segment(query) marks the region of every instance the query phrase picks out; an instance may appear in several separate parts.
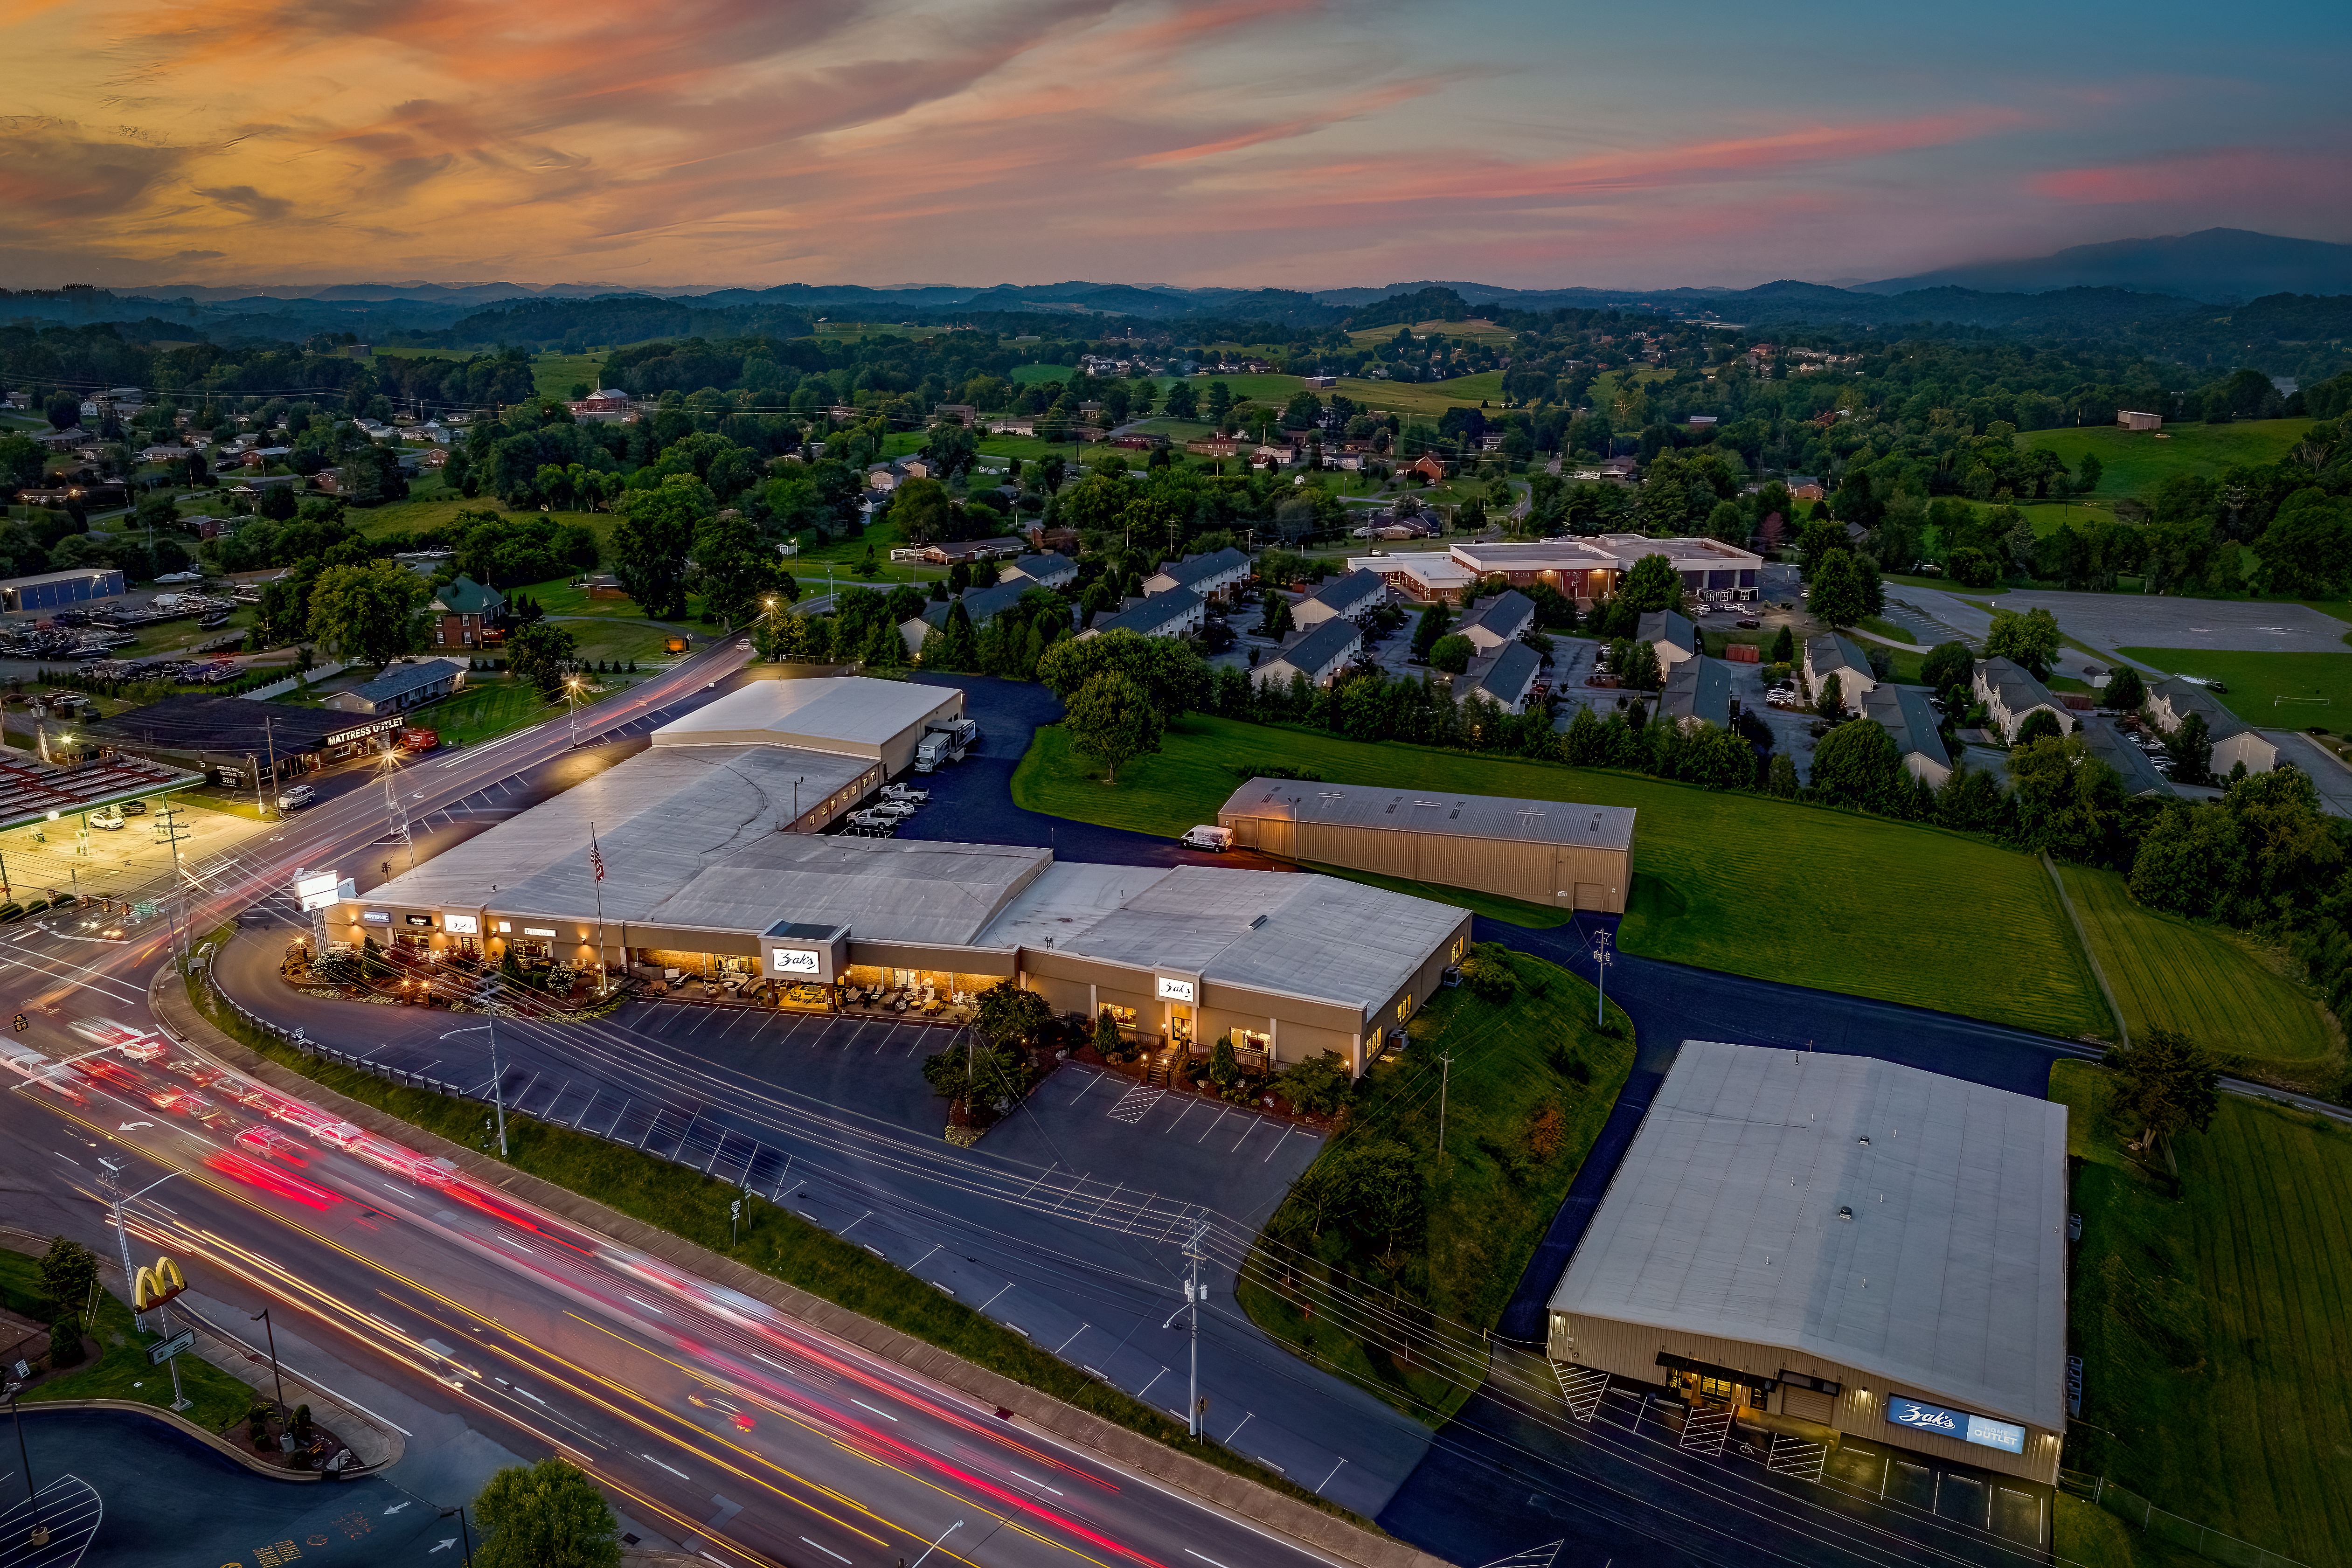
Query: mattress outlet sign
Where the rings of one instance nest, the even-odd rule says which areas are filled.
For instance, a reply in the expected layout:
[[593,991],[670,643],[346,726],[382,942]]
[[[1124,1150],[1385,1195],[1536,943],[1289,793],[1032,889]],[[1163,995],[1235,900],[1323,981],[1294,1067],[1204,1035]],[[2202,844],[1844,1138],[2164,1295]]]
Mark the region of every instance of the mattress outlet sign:
[[2016,1454],[2023,1452],[2025,1429],[2020,1426],[1898,1396],[1890,1399],[1886,1418],[1890,1423]]

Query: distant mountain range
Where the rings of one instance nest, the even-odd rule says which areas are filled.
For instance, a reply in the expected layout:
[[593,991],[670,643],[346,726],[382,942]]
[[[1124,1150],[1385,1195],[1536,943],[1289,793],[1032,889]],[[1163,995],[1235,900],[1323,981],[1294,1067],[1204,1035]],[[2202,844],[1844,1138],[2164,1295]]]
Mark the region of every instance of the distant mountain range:
[[314,286],[166,286],[123,294],[85,288],[0,292],[0,321],[118,322],[142,339],[293,340],[344,331],[379,343],[460,348],[511,343],[550,346],[696,335],[804,335],[825,319],[933,325],[969,322],[1013,333],[1107,332],[1146,324],[1178,336],[1271,328],[1308,331],[1517,310],[1625,310],[1780,331],[1809,326],[1905,330],[1989,330],[2031,337],[2093,341],[2189,364],[2253,363],[2280,373],[2310,372],[2302,345],[2352,338],[2352,246],[2213,228],[2196,234],[2073,247],[2042,258],[1976,264],[1850,286],[1783,280],[1744,290],[1717,288],[1518,289],[1457,279],[1317,290],[1193,289],[1079,280],[1032,285],[866,287],[792,283],[757,289],[710,285],[630,288],[613,284],[394,281]]
[[2117,288],[2228,306],[2277,293],[2331,295],[2352,293],[2352,246],[2217,227],[2185,235],[2127,239],[2069,247],[2040,258],[1981,262],[1855,285],[1861,291],[1892,295],[1946,286],[1990,292],[2038,293],[2076,288]]

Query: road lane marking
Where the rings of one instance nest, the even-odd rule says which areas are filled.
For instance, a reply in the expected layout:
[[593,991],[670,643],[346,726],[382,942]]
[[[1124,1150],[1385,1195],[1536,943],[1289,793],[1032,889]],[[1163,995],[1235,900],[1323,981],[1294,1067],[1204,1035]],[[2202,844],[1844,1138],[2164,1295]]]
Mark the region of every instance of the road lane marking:
[[800,1538],[803,1542],[823,1552],[826,1555],[845,1563],[849,1563],[851,1560],[821,1545],[809,1538],[803,1536]]
[[691,1479],[687,1474],[649,1454],[641,1454],[641,1458],[657,1466],[682,1479]]
[[854,1398],[850,1402],[873,1414],[897,1423],[899,1417]]

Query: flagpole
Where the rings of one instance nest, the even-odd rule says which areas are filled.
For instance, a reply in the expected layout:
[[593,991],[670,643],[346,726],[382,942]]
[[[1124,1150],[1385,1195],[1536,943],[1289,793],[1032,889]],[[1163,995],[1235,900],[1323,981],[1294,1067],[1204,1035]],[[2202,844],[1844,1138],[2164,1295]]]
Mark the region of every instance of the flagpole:
[[609,973],[606,959],[606,929],[602,912],[601,884],[604,876],[604,868],[593,820],[590,824],[592,838],[591,863],[593,870],[597,915],[598,939],[599,996],[605,994],[609,981]]

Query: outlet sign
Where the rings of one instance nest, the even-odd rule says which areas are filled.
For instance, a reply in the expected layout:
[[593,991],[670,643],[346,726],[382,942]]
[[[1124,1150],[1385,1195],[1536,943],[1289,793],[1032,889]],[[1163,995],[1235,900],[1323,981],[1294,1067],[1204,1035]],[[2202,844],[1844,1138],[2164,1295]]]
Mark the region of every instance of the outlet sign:
[[479,935],[478,917],[471,914],[445,913],[442,918],[444,929],[450,934],[462,935]]
[[809,950],[792,948],[772,948],[770,968],[776,973],[812,976],[818,976],[823,970],[822,957],[818,952]]
[[1191,1005],[1196,1001],[1196,984],[1192,981],[1159,975],[1156,979],[1156,994],[1159,999]]
[[2024,1447],[2024,1426],[1899,1396],[1889,1398],[1887,1419],[1890,1423],[2020,1455]]

